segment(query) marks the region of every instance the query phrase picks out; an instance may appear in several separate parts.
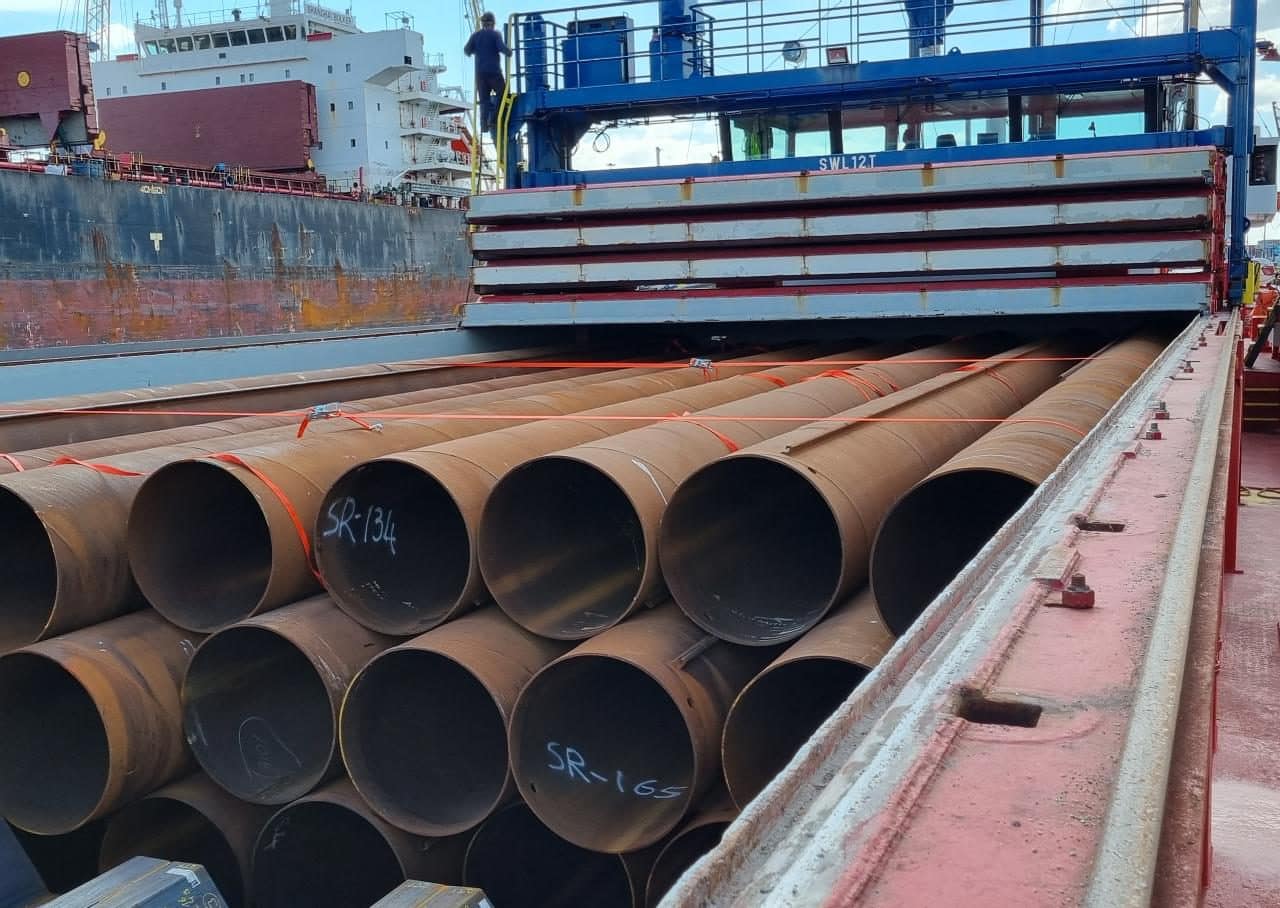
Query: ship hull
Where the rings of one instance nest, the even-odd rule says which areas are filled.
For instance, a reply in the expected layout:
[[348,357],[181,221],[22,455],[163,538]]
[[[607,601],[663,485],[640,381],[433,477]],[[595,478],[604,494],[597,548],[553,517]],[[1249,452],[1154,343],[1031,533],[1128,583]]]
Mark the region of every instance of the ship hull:
[[0,170],[0,349],[264,334],[295,331],[450,323],[468,294],[469,254],[460,210],[371,204],[330,198]]

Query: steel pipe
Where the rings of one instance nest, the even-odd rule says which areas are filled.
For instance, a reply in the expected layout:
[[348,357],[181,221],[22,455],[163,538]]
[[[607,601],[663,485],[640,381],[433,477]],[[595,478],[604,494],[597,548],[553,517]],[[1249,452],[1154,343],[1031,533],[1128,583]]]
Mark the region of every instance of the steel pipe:
[[0,748],[0,814],[18,827],[44,835],[68,832],[148,792],[181,773],[190,763],[182,738],[179,684],[199,638],[174,627],[151,612],[139,612],[0,656],[0,725],[5,743]]
[[[367,544],[353,533],[317,533],[316,550],[320,571],[340,607],[373,629],[396,634],[420,633],[489,598],[476,556],[482,509],[489,493],[510,469],[531,458],[583,441],[604,439],[649,423],[616,419],[620,417],[661,417],[755,396],[832,368],[814,360],[706,382],[698,374],[665,374],[659,393],[577,413],[572,420],[554,420],[525,424],[369,461],[347,472],[331,487],[320,512],[364,511],[374,504],[397,514],[397,550]],[[591,510],[591,492],[560,487],[554,497],[577,510]],[[799,349],[733,360],[732,365],[744,367],[753,360],[814,356],[817,350]],[[879,349],[860,349],[832,355],[836,358],[877,356]],[[573,578],[580,586],[591,587],[593,577],[588,569]],[[527,622],[528,628],[542,634],[542,628]]]
[[227,904],[233,908],[252,904],[248,888],[253,846],[261,829],[273,812],[268,808],[249,804],[234,798],[202,774],[198,773],[166,786],[124,808],[108,820],[101,846],[98,867],[104,872],[132,857],[140,855],[174,861],[197,863],[205,867]]
[[356,673],[375,655],[393,642],[360,626],[334,607],[327,597],[319,596],[227,628],[209,637],[195,652],[182,687],[183,724],[192,752],[209,777],[238,798],[258,804],[282,805],[307,793],[342,769],[338,746],[338,714],[343,696]]
[[506,389],[432,408],[437,413],[451,412],[465,418],[389,421],[380,432],[359,431],[236,449],[239,465],[206,458],[175,462],[151,474],[138,493],[129,518],[128,549],[135,577],[149,603],[178,625],[211,631],[317,591],[318,583],[299,535],[319,525],[317,536],[344,534],[362,544],[398,553],[395,517],[373,501],[359,514],[328,507],[321,518],[320,506],[328,489],[354,464],[390,453],[506,428],[528,416],[555,417],[659,392],[685,370],[636,375],[633,369],[624,377],[587,375],[550,382],[537,389]]
[[480,363],[527,360],[548,354],[547,348],[512,350],[409,362],[348,367],[68,396],[21,402],[22,412],[0,413],[0,451],[11,452],[120,435],[157,428],[190,425],[209,421],[204,414],[234,408],[250,411],[286,409],[334,400],[337,393],[356,398],[378,396],[413,389],[437,388],[528,371],[520,368],[474,365]]
[[[96,467],[70,465],[0,477],[0,523],[10,530],[0,537],[0,562],[16,566],[7,591],[7,620],[0,624],[0,652],[114,617],[142,604],[127,559],[126,526],[129,510],[148,472],[186,458],[225,451],[227,447],[296,438],[293,427],[273,427],[227,438],[217,435],[193,440],[183,428],[147,435],[182,439],[182,443],[144,449],[96,460]],[[524,388],[530,383],[563,382],[551,372],[537,373],[358,401],[350,406],[353,411],[417,411],[418,407],[447,408],[466,395]],[[307,430],[312,438],[364,430],[348,421],[324,421]],[[74,457],[89,456],[79,445],[64,449]],[[50,452],[36,452],[42,459]]]
[[[738,447],[747,447],[795,428],[803,423],[753,420],[754,416],[822,418],[954,369],[957,361],[994,352],[991,342],[955,342],[893,356],[875,364],[813,376],[797,384],[697,412],[690,422],[669,421],[562,450],[516,467],[496,485],[485,506],[478,543],[480,568],[496,601],[515,620],[539,635],[578,640],[612,626],[640,607],[666,598],[658,557],[658,528],[668,503],[681,482],[700,468]],[[741,485],[732,493],[752,500],[763,491]]]
[[422,839],[387,824],[370,810],[346,779],[335,782],[278,810],[262,829],[254,849],[252,884],[255,908],[347,908],[370,905],[409,878],[452,884],[460,882],[466,838]]
[[495,905],[528,908],[578,908],[587,904],[601,908],[640,908],[652,852],[620,855],[589,851],[562,839],[546,827],[523,802],[512,804],[495,813],[477,830],[467,850],[464,865],[464,885],[481,888]]
[[901,493],[1052,385],[1066,364],[1050,357],[1069,354],[1070,347],[1043,344],[1023,347],[838,414],[846,423],[814,423],[727,456],[699,470],[681,485],[664,514],[658,545],[662,570],[673,598],[695,623],[726,640],[751,645],[777,644],[799,637],[866,580],[870,544],[878,524]]
[[656,908],[664,896],[689,867],[719,844],[721,837],[738,813],[728,802],[727,796],[722,793],[709,799],[713,803],[702,808],[677,830],[663,845],[654,862],[646,884],[645,908]]
[[676,827],[687,812],[717,780],[720,769],[720,741],[724,720],[734,697],[770,658],[772,651],[724,644],[687,621],[674,606],[667,605],[638,615],[585,642],[540,671],[523,690],[513,712],[510,733],[511,767],[520,793],[538,817],[559,836],[582,847],[614,854],[651,846]]
[[1014,415],[1014,421],[998,426],[950,459],[908,490],[891,508],[880,527],[871,550],[870,577],[877,604],[890,630],[903,634],[925,608],[1099,421],[1168,344],[1166,337],[1141,334],[1108,347]]
[[725,779],[734,803],[742,809],[759,794],[886,653],[895,639],[880,620],[870,593],[865,591],[838,608],[787,649],[748,684],[737,697],[727,716],[722,739],[722,757]]
[[567,645],[532,636],[492,607],[466,616],[377,655],[355,678],[343,702],[340,721],[341,752],[352,781],[373,810],[389,822],[414,834],[439,836],[460,833],[479,824],[515,793],[508,760],[507,727],[517,696],[534,673],[566,651]]

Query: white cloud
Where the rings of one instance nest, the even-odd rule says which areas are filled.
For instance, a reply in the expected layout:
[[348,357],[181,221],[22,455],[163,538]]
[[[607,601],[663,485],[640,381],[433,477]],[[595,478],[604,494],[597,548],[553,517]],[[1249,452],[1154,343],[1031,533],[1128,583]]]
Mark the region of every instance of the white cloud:
[[117,22],[111,22],[108,28],[107,45],[111,56],[136,52],[133,27]]

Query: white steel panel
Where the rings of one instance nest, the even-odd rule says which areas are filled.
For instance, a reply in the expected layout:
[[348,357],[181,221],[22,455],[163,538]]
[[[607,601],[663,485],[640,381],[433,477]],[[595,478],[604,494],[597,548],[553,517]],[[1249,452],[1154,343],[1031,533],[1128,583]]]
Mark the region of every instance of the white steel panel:
[[1048,192],[1112,185],[1203,181],[1211,171],[1215,150],[1199,149],[963,163],[760,176],[531,189],[483,194],[472,198],[469,219],[475,223],[550,216],[597,215],[645,210],[680,211],[737,206],[757,210],[770,205],[820,204],[853,200],[916,197],[934,198],[960,193],[994,194],[1005,191],[1036,190]]
[[758,295],[713,294],[709,295],[655,294],[649,299],[622,298],[581,300],[566,296],[562,300],[531,302],[481,302],[467,305],[462,323],[466,327],[557,325],[692,323],[952,316],[1034,315],[1111,312],[1200,311],[1210,304],[1210,286],[1206,283],[1171,283],[1161,275],[1152,275],[1150,283],[1080,286],[995,287],[931,290],[889,288],[855,293],[808,293],[799,288]]
[[508,254],[562,253],[571,250],[634,250],[652,246],[725,245],[802,240],[820,242],[851,238],[879,238],[926,233],[963,233],[967,235],[1000,230],[1098,228],[1124,224],[1165,228],[1210,217],[1210,200],[1205,197],[1178,197],[1152,200],[1125,200],[857,214],[769,218],[767,214],[749,219],[656,224],[559,227],[478,231],[472,235],[472,246],[478,258]]
[[607,262],[591,261],[521,265],[496,264],[474,268],[473,283],[479,291],[597,284],[639,286],[647,284],[685,282],[702,283],[759,279],[798,280],[828,277],[865,276],[911,279],[911,275],[980,271],[990,273],[1075,267],[1113,266],[1158,267],[1206,263],[1209,253],[1208,242],[1201,240],[1154,240],[1138,242],[1003,247],[974,249],[843,252],[820,254],[786,254],[720,258]]

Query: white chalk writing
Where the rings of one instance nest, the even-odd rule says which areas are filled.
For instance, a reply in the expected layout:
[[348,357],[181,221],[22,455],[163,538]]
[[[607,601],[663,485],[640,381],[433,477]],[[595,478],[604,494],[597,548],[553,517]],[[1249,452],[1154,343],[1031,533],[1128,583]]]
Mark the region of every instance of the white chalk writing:
[[571,780],[592,785],[603,784],[614,789],[620,794],[656,800],[676,799],[688,790],[688,786],[661,786],[660,779],[653,778],[636,781],[627,778],[622,770],[614,770],[606,775],[589,766],[580,751],[573,747],[549,741],[545,747],[552,760],[546,766],[554,772],[563,773]]
[[396,543],[396,527],[392,510],[377,506],[372,506],[362,512],[356,498],[348,496],[331,501],[326,513],[328,524],[322,532],[324,538],[336,537],[339,542],[345,540],[354,545],[374,544],[385,545],[393,556],[397,554]]

